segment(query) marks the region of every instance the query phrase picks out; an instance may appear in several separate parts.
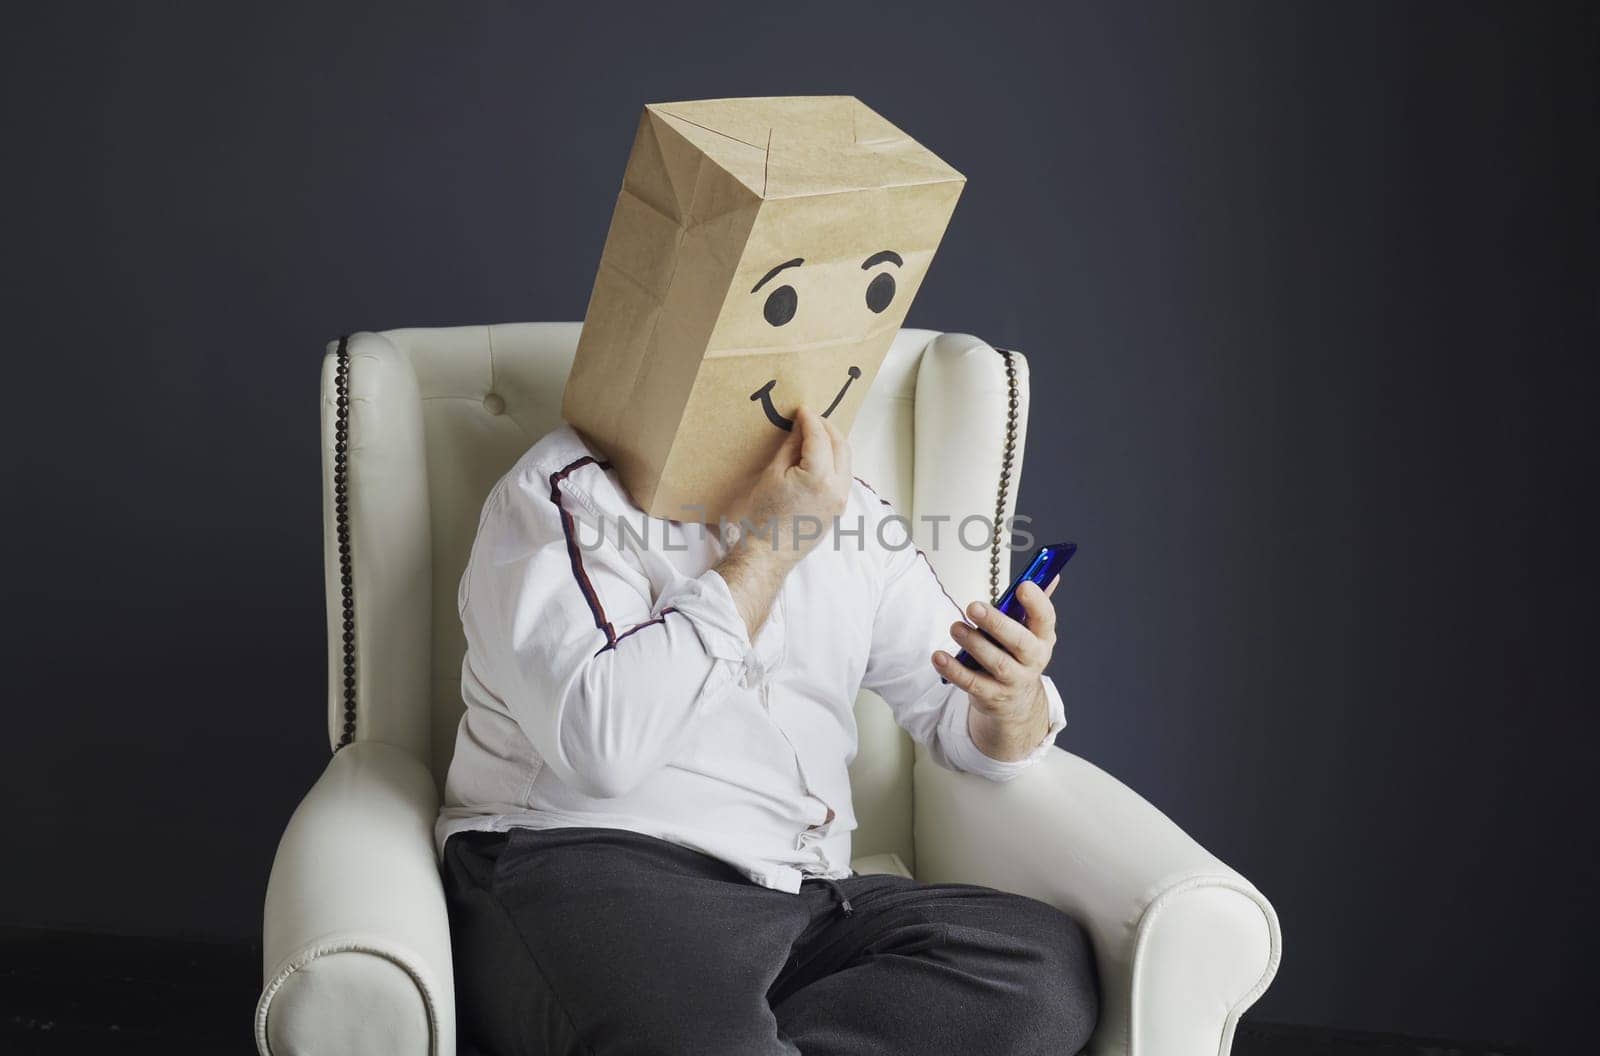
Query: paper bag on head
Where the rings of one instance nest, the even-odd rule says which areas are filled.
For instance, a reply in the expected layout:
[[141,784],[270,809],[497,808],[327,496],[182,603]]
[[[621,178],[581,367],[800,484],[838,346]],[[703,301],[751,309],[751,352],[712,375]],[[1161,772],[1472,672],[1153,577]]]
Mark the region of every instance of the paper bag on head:
[[653,517],[712,522],[730,514],[787,435],[795,408],[804,403],[847,432],[925,274],[964,186],[964,177],[852,96],[730,99],[648,105],[638,126],[563,401],[563,415],[614,463],[633,501]]

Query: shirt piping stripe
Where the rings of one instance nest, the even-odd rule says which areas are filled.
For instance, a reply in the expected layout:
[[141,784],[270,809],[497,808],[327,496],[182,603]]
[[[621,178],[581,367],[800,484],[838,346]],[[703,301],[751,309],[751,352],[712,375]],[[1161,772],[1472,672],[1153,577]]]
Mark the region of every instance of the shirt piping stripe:
[[925,553],[918,547],[917,552],[927,566],[935,581],[944,595],[950,602],[963,622],[969,622],[964,611],[958,602],[951,596]]
[[617,639],[612,625],[607,618],[596,591],[583,565],[572,515],[561,503],[561,485],[572,472],[591,463],[608,472],[612,465],[587,454],[550,475],[550,498],[559,511],[572,571],[594,619],[596,627],[606,638],[607,647],[613,646]]
[[669,606],[663,609],[655,617],[637,624],[618,635],[606,645],[596,652],[596,656],[610,649],[614,649],[619,642],[637,632],[651,626],[664,623],[665,615],[679,611],[674,607]]
[[[940,590],[956,610],[961,619],[966,623],[966,615],[962,607],[949,593],[927,555],[920,547],[916,547],[917,554],[927,566]],[[879,494],[872,485],[857,475],[854,479],[875,496],[882,505],[893,509],[893,505]]]
[[595,655],[616,647],[619,641],[647,627],[664,623],[665,615],[679,610],[669,606],[650,619],[639,623],[618,634],[606,614],[597,592],[583,565],[581,548],[578,544],[573,516],[561,503],[561,485],[571,473],[589,464],[595,465],[603,471],[610,471],[612,463],[587,455],[576,460],[550,476],[550,499],[558,507],[572,571],[594,619],[596,628],[604,634],[607,642]]
[[852,478],[864,486],[877,498],[881,505],[892,508],[892,504],[878,493],[875,488],[859,476]]

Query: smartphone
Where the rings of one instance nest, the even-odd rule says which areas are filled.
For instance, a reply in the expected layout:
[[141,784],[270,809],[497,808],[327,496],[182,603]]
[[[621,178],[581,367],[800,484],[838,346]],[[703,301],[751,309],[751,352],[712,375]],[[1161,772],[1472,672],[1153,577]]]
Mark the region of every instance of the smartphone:
[[[995,603],[995,609],[1025,624],[1027,620],[1022,603],[1016,596],[1018,588],[1025,582],[1033,582],[1042,590],[1047,587],[1076,552],[1077,544],[1069,542],[1042,545],[1032,557],[1025,569]],[[985,670],[964,648],[956,657],[957,662],[971,670],[978,671]],[[994,639],[985,632],[985,637]]]

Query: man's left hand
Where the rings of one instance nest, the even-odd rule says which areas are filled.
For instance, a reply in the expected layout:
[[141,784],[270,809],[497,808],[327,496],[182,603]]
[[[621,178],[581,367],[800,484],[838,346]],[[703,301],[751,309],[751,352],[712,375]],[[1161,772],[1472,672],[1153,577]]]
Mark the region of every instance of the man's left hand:
[[951,626],[951,637],[983,667],[983,671],[971,671],[942,650],[933,653],[933,662],[940,675],[966,691],[972,704],[967,725],[975,743],[987,755],[1001,760],[1022,759],[1042,741],[1049,729],[1049,709],[1041,675],[1051,659],[1055,642],[1055,610],[1049,599],[1059,584],[1059,575],[1043,590],[1030,581],[1020,585],[1016,594],[1027,616],[1026,624],[1005,615],[993,606],[974,601],[966,610],[974,626],[958,622]]

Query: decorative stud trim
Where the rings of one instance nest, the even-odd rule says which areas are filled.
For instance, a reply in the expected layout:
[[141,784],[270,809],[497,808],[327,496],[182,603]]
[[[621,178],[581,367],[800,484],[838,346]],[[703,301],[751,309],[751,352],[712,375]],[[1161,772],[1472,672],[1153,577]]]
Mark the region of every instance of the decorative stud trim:
[[[1012,351],[997,349],[1005,364],[1008,392],[1008,404],[1002,464],[997,492],[990,560],[991,597],[998,600],[1002,589],[1002,554],[1009,554],[1008,544],[1010,534],[1005,523],[1005,512],[1010,491],[1010,479],[1014,463],[1019,413],[1019,391],[1016,367]],[[1009,560],[1004,571],[1009,577]]]
[[343,726],[335,751],[351,744],[355,735],[357,711],[355,617],[348,492],[348,469],[350,405],[350,379],[349,334],[340,338],[335,354],[336,408],[334,458],[334,489],[342,620],[340,650],[342,678]]

